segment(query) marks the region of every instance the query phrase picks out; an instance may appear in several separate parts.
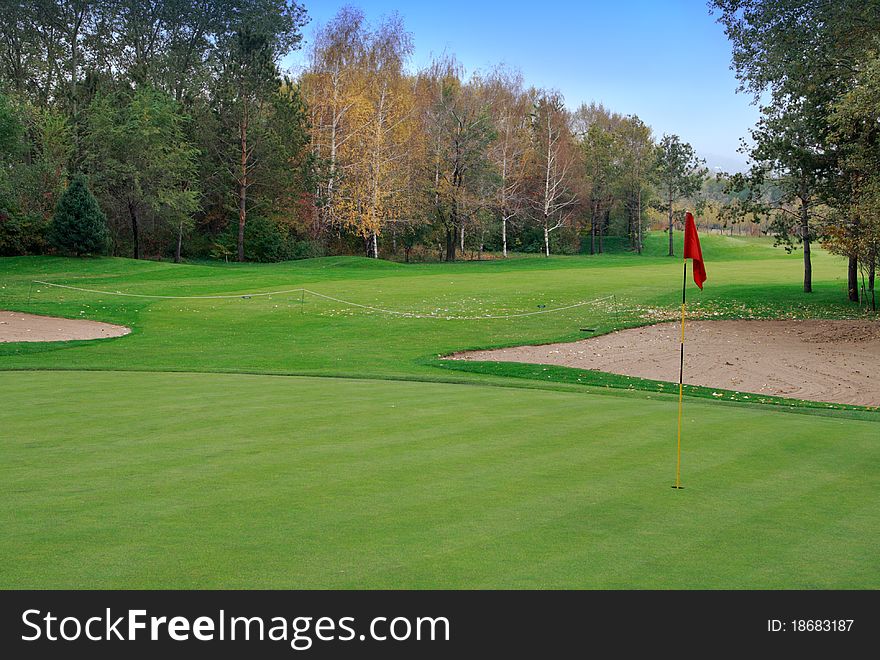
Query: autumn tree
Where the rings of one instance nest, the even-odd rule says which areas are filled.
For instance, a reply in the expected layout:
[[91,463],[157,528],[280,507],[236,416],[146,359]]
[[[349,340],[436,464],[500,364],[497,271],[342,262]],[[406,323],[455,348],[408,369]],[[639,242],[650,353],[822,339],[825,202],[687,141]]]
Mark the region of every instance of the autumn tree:
[[338,220],[335,214],[338,209],[336,195],[340,179],[345,176],[347,165],[342,152],[363,128],[362,117],[356,117],[358,104],[363,102],[364,86],[368,81],[363,69],[366,58],[368,35],[363,12],[357,8],[343,7],[333,19],[317,31],[310,54],[309,67],[302,77],[302,85],[310,119],[313,151],[318,162],[325,164],[325,174],[318,183],[316,194],[320,202],[322,222],[325,227],[336,225]]
[[357,127],[346,146],[348,171],[341,181],[338,206],[341,222],[363,238],[367,256],[378,258],[378,238],[388,218],[399,217],[406,204],[406,163],[415,123],[411,83],[404,74],[403,67],[412,49],[411,37],[404,29],[398,16],[392,16],[369,35],[359,73],[363,78],[362,91],[350,110],[353,122]]
[[[603,252],[606,233],[628,235],[632,251],[642,250],[645,206],[653,205],[659,183],[650,128],[638,119],[592,104],[568,113],[559,97],[527,89],[521,75],[503,67],[468,76],[452,57],[443,57],[421,73],[407,71],[413,41],[396,16],[371,26],[359,9],[345,8],[316,32],[305,69],[298,79],[284,79],[280,67],[286,55],[299,47],[306,12],[294,0],[38,0],[6,4],[0,31],[0,85],[14,107],[20,128],[15,153],[4,159],[0,196],[6,218],[0,234],[0,249],[10,253],[43,251],[48,219],[71,174],[89,171],[115,239],[114,248],[135,254],[220,255],[269,260],[362,249],[371,256],[403,246],[407,258],[417,240],[438,248],[441,258],[453,260],[467,248],[536,249],[548,254],[557,231],[582,219],[590,224],[590,252]],[[735,47],[735,64],[750,92],[770,93],[772,112],[764,112],[761,156],[770,190],[785,189],[796,170],[774,145],[797,134],[822,160],[810,166],[810,213],[830,208],[821,225],[811,218],[809,240],[834,237],[840,247],[862,245],[868,207],[844,204],[848,195],[868,204],[869,194],[854,193],[854,155],[832,141],[829,114],[859,76],[877,11],[854,0],[828,4],[813,0],[717,0]],[[166,156],[173,164],[183,152],[157,150],[171,136],[194,155],[182,169],[156,167]],[[149,92],[164,99],[137,121],[130,113],[130,99]],[[157,156],[133,174],[134,145]],[[154,122],[177,127],[148,139],[140,131]],[[166,200],[163,212],[150,199],[168,188],[184,196]],[[807,74],[818,69],[824,90],[811,89]],[[796,241],[805,234],[791,222],[779,224]],[[870,266],[869,254],[860,252],[850,265]],[[137,139],[120,144],[125,121]],[[95,128],[108,126],[110,140],[103,144]],[[800,47],[809,66],[790,60]],[[780,200],[780,209],[794,210],[794,201]]]
[[461,70],[453,60],[442,60],[434,63],[430,69],[422,74],[423,84],[429,91],[423,117],[429,152],[429,172],[434,223],[441,228],[445,237],[445,257],[447,261],[455,261],[462,231],[469,212],[478,206],[478,191],[485,190],[483,183],[492,168],[486,151],[496,137],[488,107],[475,85],[461,81]]
[[483,83],[484,92],[487,97],[496,137],[489,147],[489,157],[498,178],[495,194],[494,205],[501,223],[502,255],[508,257],[508,225],[517,218],[521,219],[527,210],[526,179],[531,147],[530,135],[531,115],[531,102],[524,88],[522,74],[500,67],[493,71]]
[[577,166],[576,154],[568,124],[568,118],[561,95],[557,93],[542,92],[535,101],[533,130],[534,134],[534,189],[532,201],[543,232],[545,256],[550,257],[550,236],[552,232],[568,224],[572,216],[572,207],[579,201],[571,189]]

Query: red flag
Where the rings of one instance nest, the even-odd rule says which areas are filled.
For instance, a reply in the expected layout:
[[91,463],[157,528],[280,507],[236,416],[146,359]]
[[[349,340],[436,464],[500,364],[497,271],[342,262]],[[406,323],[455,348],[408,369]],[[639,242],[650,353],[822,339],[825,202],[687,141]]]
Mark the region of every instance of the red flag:
[[702,290],[703,284],[707,278],[701,250],[700,243],[693,215],[689,211],[686,214],[686,220],[684,244],[684,259],[693,259],[693,278],[698,287]]

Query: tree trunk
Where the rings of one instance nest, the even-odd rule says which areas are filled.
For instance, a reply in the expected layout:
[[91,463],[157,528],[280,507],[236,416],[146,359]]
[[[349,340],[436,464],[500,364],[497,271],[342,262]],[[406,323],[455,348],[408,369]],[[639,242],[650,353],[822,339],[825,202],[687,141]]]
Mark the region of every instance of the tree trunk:
[[503,216],[502,221],[502,233],[503,253],[503,257],[506,258],[508,257],[507,241],[507,218]]
[[804,278],[803,289],[805,293],[812,293],[812,275],[811,252],[809,229],[809,203],[802,195],[800,210],[800,228],[803,246],[804,274]]
[[176,249],[175,254],[174,261],[179,264],[181,261],[182,239],[183,231],[183,224],[182,220],[179,224],[178,233],[178,237]]
[[858,277],[858,258],[855,256],[850,256],[848,263],[848,297],[851,302],[859,302]]
[[448,262],[455,261],[456,255],[456,237],[455,226],[447,228],[446,236],[446,251],[445,260]]
[[876,259],[877,261],[876,253],[872,253],[870,256],[871,262],[870,260],[868,279],[868,289],[871,295],[871,301],[872,311],[877,311],[876,302],[875,284],[876,268]]
[[332,224],[333,216],[333,205],[334,185],[336,176],[337,160],[337,128],[340,122],[338,98],[339,86],[338,68],[333,77],[332,113],[331,122],[330,151],[330,158],[327,184],[327,202],[323,209],[322,215],[325,224]]
[[803,289],[805,293],[812,293],[812,276],[811,249],[809,233],[809,226],[808,221],[809,219],[807,206],[802,203],[801,210],[801,226],[803,246],[804,274],[804,278]]
[[633,252],[637,250],[637,239],[633,205],[630,200],[627,204],[628,208],[627,219],[627,224],[628,238],[630,242],[630,248]]
[[456,260],[456,254],[458,239],[459,220],[458,207],[458,201],[453,198],[449,221],[447,226],[446,247],[446,261],[451,262]]
[[643,238],[641,202],[641,187],[639,184],[637,196],[637,253],[642,255],[643,243]]
[[337,125],[336,108],[334,104],[334,112],[332,120],[331,131],[330,158],[327,186],[327,196],[328,208],[332,208],[333,196],[336,170],[337,150],[336,137]]
[[246,186],[243,184],[239,184],[239,206],[238,213],[239,217],[237,243],[237,260],[240,262],[244,262],[244,232],[246,221]]
[[83,2],[79,8],[74,10],[74,14],[70,44],[71,48],[70,67],[71,75],[70,92],[72,124],[73,150],[74,162],[79,166],[82,154],[81,143],[81,132],[79,112],[78,91],[79,43],[79,32],[89,5]]
[[876,263],[877,259],[876,254],[871,254],[871,260],[869,265],[868,286],[868,290],[873,292],[875,289],[876,267]]
[[670,257],[674,256],[673,229],[673,198],[670,191],[668,198],[668,237],[669,248],[668,253]]
[[590,230],[590,254],[593,255],[595,254],[596,240],[595,242],[596,234],[596,218],[598,211],[598,205],[594,202],[591,209]]
[[240,167],[238,211],[239,219],[237,247],[237,258],[239,262],[244,262],[245,258],[244,251],[244,233],[246,221],[246,199],[248,182],[247,151],[247,132],[248,128],[247,115],[245,112],[245,117],[240,125]]
[[463,222],[460,231],[460,251],[464,256],[465,250],[465,226]]
[[[374,139],[374,149],[372,171],[372,186],[373,190],[371,204],[370,214],[374,228],[379,222],[380,180],[381,145],[383,141],[384,107],[384,103],[386,96],[386,88],[384,85],[381,93],[375,121],[376,127]],[[370,233],[371,251],[372,258],[378,259],[377,231],[373,228]]]
[[600,221],[598,231],[598,250],[599,254],[603,254],[604,250],[603,238],[604,234],[604,226],[607,220],[610,215],[610,208],[604,212],[604,213]]
[[132,228],[133,240],[133,259],[140,259],[141,255],[139,237],[139,223],[136,208],[130,203],[128,204]]
[[551,148],[553,144],[551,117],[551,113],[547,112],[547,149],[544,197],[544,229],[545,251],[545,256],[549,258],[550,254],[549,243],[549,210],[551,194],[550,191],[551,159]]

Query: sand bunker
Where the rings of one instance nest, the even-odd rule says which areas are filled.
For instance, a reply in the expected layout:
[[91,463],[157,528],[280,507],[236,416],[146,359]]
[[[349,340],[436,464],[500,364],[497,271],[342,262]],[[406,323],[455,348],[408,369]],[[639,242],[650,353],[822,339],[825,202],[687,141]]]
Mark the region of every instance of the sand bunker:
[[[880,322],[855,320],[732,321],[696,321],[687,324],[685,359],[685,379],[687,383],[744,392],[818,401],[880,407]],[[558,365],[672,382],[678,382],[680,325],[675,322],[625,330],[577,342],[458,353],[451,358],[479,361],[502,361]]]
[[0,342],[41,342],[96,339],[122,336],[130,333],[130,328],[99,322],[77,319],[70,319],[35,315],[16,312],[0,311]]

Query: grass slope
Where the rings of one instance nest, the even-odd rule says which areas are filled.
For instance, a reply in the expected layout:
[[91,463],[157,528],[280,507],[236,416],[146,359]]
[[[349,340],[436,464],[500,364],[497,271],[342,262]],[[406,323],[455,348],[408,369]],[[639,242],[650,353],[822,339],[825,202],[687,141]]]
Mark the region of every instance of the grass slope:
[[[585,337],[584,326],[600,332],[677,317],[681,261],[655,256],[606,255],[601,257],[520,258],[505,262],[405,265],[354,258],[333,258],[274,265],[181,265],[113,259],[85,260],[30,258],[0,260],[0,306],[15,310],[103,320],[130,325],[135,331],[127,337],[103,342],[0,345],[0,368],[107,369],[213,371],[449,379],[451,375],[430,362],[429,357],[457,350],[570,340]],[[800,292],[800,258],[769,247],[769,243],[709,236],[706,240],[710,279],[702,295],[692,288],[691,312],[709,318],[797,316],[836,317],[858,314],[858,308],[845,303],[845,267],[841,261],[817,250],[815,262],[816,293],[809,297]],[[147,300],[49,288],[31,283],[36,279],[106,291],[181,296],[244,293],[290,289],[301,286],[347,301],[395,310],[447,316],[501,315],[541,311],[614,295],[611,300],[554,313],[499,320],[418,319],[378,313],[306,295],[301,307],[299,294],[228,300]],[[479,379],[479,375],[461,373],[456,378]]]
[[688,440],[683,454],[686,491],[671,490],[675,404],[633,393],[633,399],[479,386],[235,375],[96,373],[0,373],[5,399],[0,418],[5,435],[0,462],[5,488],[0,553],[6,560],[0,587],[294,587],[519,588],[628,587],[773,588],[880,588],[877,564],[880,450],[875,423],[847,421],[844,436],[836,420],[698,402],[688,404]]

